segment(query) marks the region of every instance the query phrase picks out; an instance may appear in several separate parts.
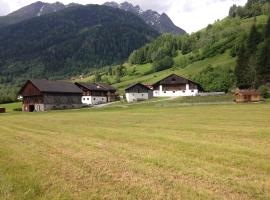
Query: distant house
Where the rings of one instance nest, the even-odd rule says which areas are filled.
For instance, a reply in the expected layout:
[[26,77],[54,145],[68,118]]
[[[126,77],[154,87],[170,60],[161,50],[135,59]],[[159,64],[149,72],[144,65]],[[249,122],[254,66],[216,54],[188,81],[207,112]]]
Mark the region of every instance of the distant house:
[[262,98],[259,91],[255,90],[236,90],[235,93],[235,102],[240,103],[254,102],[258,102],[262,100]]
[[83,104],[92,105],[94,105],[101,104],[115,101],[118,99],[118,95],[116,93],[116,89],[113,87],[107,84],[101,83],[89,83],[91,84],[83,83],[74,83],[83,91],[82,102]]
[[21,89],[19,93],[23,98],[23,106],[22,110],[25,112],[46,111],[56,109],[60,109],[79,108],[83,106],[81,102],[82,90],[74,84],[70,82],[57,81],[41,80],[28,80]]
[[140,101],[147,100],[153,97],[153,93],[150,87],[147,86],[140,83],[136,83],[130,86],[125,89],[125,94],[127,102],[135,102]]
[[171,97],[190,96],[196,96],[199,92],[203,90],[201,86],[197,83],[188,79],[179,76],[175,74],[172,74],[154,84],[153,85],[153,93],[154,97]]

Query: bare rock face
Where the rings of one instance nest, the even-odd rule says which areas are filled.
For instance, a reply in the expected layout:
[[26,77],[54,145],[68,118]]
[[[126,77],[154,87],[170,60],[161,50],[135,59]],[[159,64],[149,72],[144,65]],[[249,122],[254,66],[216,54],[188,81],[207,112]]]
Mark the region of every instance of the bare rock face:
[[130,3],[126,2],[119,4],[115,2],[106,2],[108,3],[104,3],[104,5],[123,10],[130,12],[137,15],[143,19],[147,24],[151,26],[156,30],[161,33],[171,33],[175,35],[185,34],[186,32],[182,29],[176,26],[169,17],[165,13],[159,14],[158,12],[151,10],[147,10],[145,11],[140,8],[140,6],[134,6]]

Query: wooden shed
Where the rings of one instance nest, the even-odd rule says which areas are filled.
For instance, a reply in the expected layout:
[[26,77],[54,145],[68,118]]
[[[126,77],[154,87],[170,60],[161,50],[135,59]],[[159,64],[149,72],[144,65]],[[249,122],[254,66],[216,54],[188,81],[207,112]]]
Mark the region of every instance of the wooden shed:
[[261,96],[259,91],[255,90],[236,90],[235,93],[235,102],[238,103],[256,102],[258,102],[262,100]]
[[0,108],[0,113],[5,113],[6,111],[6,109],[4,108]]

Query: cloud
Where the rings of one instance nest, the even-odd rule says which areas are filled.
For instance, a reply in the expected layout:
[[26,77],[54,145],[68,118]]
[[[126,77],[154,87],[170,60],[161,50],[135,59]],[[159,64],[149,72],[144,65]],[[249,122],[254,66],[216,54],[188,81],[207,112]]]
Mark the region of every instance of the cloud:
[[8,14],[10,12],[10,8],[8,3],[3,0],[0,0],[0,16]]
[[[229,9],[233,4],[244,5],[248,0],[126,0],[136,5],[140,5],[144,10],[150,9],[155,10],[161,13],[164,12],[168,14],[172,19],[175,24],[189,32],[193,32],[201,29],[205,27],[209,24],[214,22],[215,20],[225,18],[228,14]],[[0,0],[0,14],[7,13],[10,7],[11,12],[21,7],[37,1],[38,0]],[[66,4],[70,3],[75,2],[83,4],[102,4],[107,1],[114,1],[112,0],[58,0],[60,1]],[[57,1],[57,0],[43,0],[51,3]],[[124,0],[114,0],[119,3],[125,1]]]

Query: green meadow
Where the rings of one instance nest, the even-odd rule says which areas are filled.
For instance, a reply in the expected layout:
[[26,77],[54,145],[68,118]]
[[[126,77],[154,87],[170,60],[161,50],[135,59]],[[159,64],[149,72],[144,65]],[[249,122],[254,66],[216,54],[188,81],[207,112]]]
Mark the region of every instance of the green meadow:
[[238,105],[231,102],[231,97],[220,98],[220,103],[213,99],[208,103],[201,97],[198,101],[189,99],[159,99],[154,101],[128,105],[124,103],[118,103],[105,108],[47,112],[43,113],[29,113],[11,112],[0,115],[0,199],[120,199],[270,199],[270,102]]

